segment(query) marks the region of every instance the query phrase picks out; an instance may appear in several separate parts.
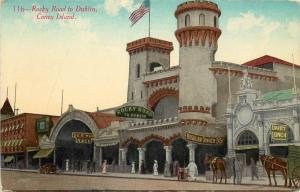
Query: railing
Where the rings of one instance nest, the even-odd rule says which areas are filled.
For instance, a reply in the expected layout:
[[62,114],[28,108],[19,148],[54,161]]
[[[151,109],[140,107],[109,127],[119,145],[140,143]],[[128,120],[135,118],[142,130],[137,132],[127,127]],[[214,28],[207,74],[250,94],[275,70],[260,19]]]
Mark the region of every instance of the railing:
[[156,120],[150,120],[138,122],[131,123],[130,126],[131,127],[142,127],[156,125],[161,125],[165,124],[174,123],[178,122],[178,117],[173,117],[171,118],[162,119]]

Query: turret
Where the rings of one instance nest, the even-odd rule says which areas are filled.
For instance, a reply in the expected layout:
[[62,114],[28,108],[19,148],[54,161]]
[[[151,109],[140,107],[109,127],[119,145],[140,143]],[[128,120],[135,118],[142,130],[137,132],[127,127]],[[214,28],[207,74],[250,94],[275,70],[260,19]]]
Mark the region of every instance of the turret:
[[147,89],[143,83],[145,74],[153,71],[157,68],[162,68],[162,69],[170,67],[170,53],[173,49],[173,44],[170,42],[149,37],[147,38],[140,39],[127,44],[127,50],[130,56],[129,67],[128,93],[127,96],[127,103],[131,105],[135,105],[140,106],[147,107]]
[[213,74],[208,70],[212,65],[217,48],[217,41],[222,32],[219,28],[219,16],[221,15],[221,11],[216,4],[211,2],[197,0],[199,1],[190,1],[180,4],[177,8],[175,14],[178,24],[175,34],[180,46],[179,53],[180,75],[179,90],[179,118],[182,123],[193,122],[199,124],[206,124],[214,120],[213,115],[213,109],[217,101],[217,91],[216,80]]

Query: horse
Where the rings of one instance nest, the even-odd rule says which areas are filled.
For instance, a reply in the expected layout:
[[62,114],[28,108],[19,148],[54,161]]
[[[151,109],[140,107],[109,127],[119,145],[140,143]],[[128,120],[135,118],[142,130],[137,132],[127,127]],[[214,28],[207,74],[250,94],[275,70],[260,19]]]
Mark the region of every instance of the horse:
[[[283,160],[280,158],[274,156],[266,155],[260,155],[260,159],[267,173],[269,180],[269,185],[272,186],[270,175],[270,174],[272,170],[273,175],[274,183],[275,181],[275,186],[277,186],[277,183],[275,177],[275,171],[280,170],[285,180],[285,188],[287,185],[287,163]],[[291,179],[289,185],[291,186]]]
[[213,156],[212,154],[206,154],[205,156],[204,163],[210,165],[213,171],[213,183],[217,182],[217,173],[219,169],[221,173],[221,176],[220,183],[222,183],[223,174],[225,179],[225,184],[227,183],[226,168],[226,163],[224,159],[220,157]]

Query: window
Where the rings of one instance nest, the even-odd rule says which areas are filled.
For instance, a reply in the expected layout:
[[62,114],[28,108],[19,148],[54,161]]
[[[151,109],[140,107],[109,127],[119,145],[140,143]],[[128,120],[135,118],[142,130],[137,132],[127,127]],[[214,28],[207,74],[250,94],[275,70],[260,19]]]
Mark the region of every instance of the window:
[[140,64],[137,64],[136,73],[136,78],[140,78]]
[[214,27],[217,27],[217,19],[215,15],[214,18]]
[[132,92],[131,95],[131,100],[134,100],[134,92]]
[[190,15],[187,14],[185,17],[185,26],[189,26],[190,24]]
[[156,63],[154,62],[150,64],[150,72],[152,72],[156,70],[161,70],[162,69],[162,65],[160,63]]
[[143,92],[141,90],[141,99],[143,99]]
[[256,145],[258,144],[258,140],[255,134],[250,131],[245,131],[240,137],[239,142],[238,140],[238,145]]
[[200,26],[205,26],[205,15],[203,13],[199,15],[199,22]]

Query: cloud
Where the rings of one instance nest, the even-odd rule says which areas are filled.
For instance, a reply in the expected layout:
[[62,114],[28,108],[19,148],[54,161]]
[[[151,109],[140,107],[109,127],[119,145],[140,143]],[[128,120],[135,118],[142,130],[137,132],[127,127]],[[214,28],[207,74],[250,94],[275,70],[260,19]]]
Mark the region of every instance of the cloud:
[[290,36],[295,37],[299,37],[300,31],[300,22],[295,20],[296,21],[291,21],[287,23],[287,32],[288,32]]
[[263,15],[258,15],[249,11],[245,13],[240,13],[240,16],[237,17],[233,17],[229,19],[227,25],[227,29],[228,31],[233,33],[240,32],[247,32],[254,31],[255,29],[256,32],[260,37],[266,44],[268,42],[272,33],[278,29],[281,25],[279,22],[266,19]]
[[117,15],[122,8],[128,11],[129,12],[133,11],[136,7],[138,5],[134,4],[134,0],[105,0],[104,7],[105,11],[110,15],[113,16]]

